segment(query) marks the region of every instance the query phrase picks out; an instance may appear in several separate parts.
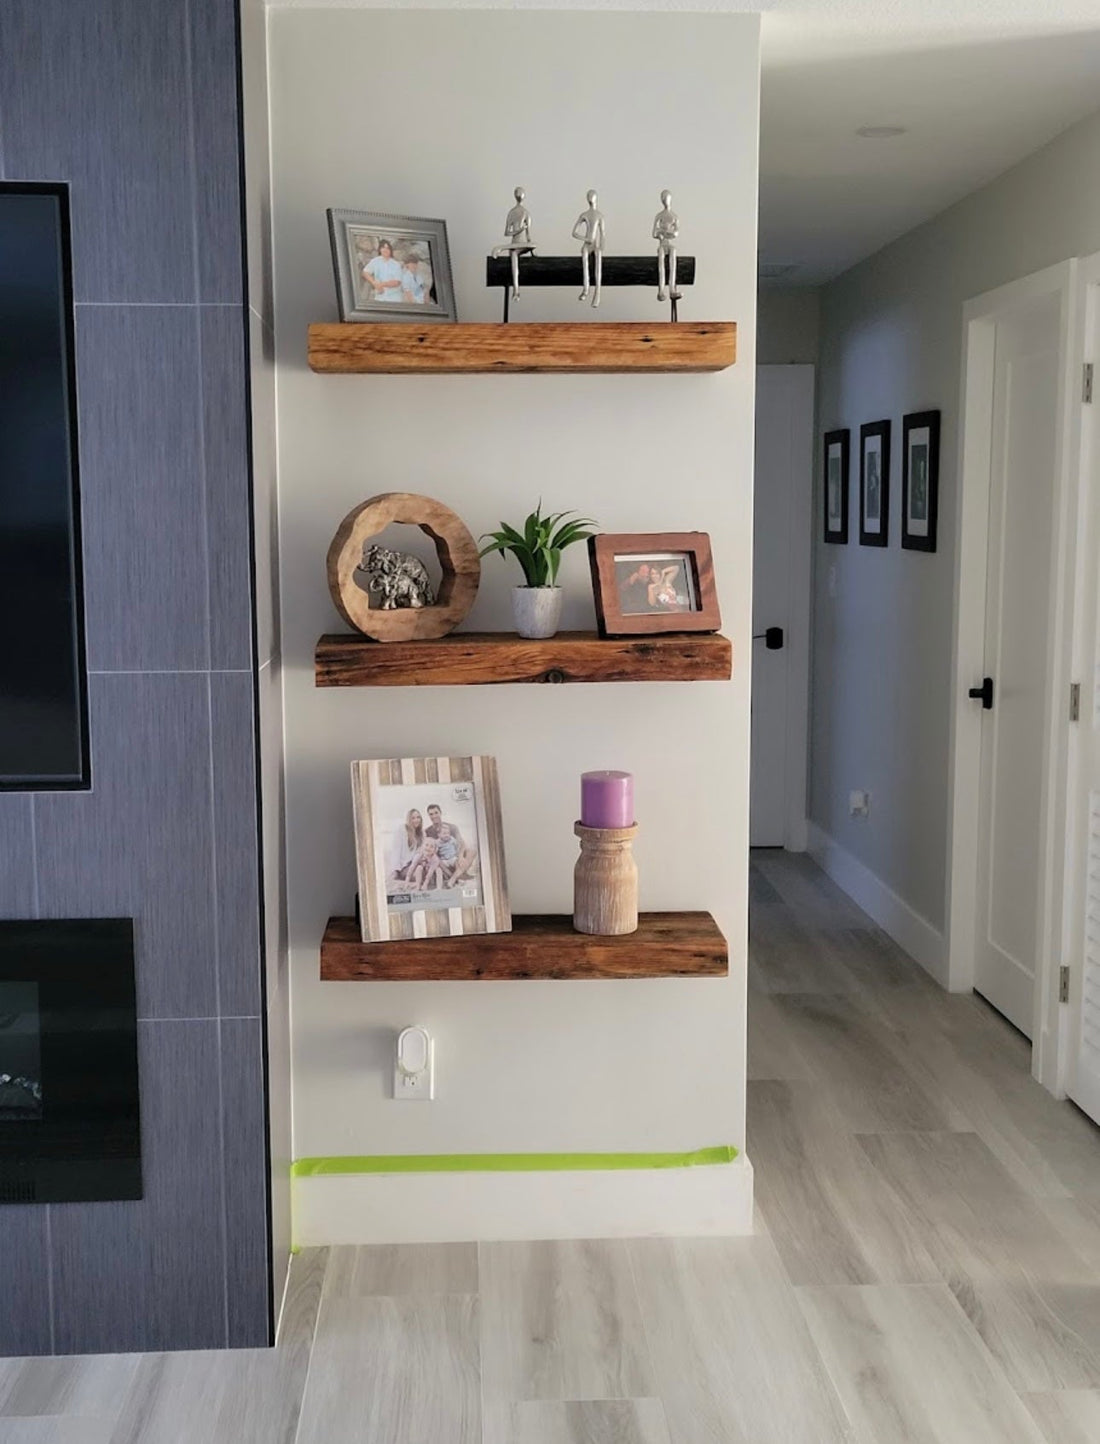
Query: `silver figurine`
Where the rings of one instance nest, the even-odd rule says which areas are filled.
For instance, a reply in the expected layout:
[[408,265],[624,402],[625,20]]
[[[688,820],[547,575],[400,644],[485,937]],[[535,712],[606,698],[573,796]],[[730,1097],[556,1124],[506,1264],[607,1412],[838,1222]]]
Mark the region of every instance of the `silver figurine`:
[[676,300],[681,298],[676,283],[677,253],[676,246],[680,225],[679,218],[671,208],[671,193],[666,189],[661,192],[660,197],[662,208],[657,214],[654,220],[652,235],[657,242],[658,282],[658,301],[669,299]]
[[[598,197],[596,190],[588,190],[587,195],[587,208],[578,218],[572,230],[572,238],[582,240],[581,254],[583,277],[583,288],[578,299],[585,300],[592,291],[592,307],[599,307],[602,284],[602,257],[605,238],[605,217],[596,207]],[[590,283],[590,257],[594,257],[595,284],[593,288]]]
[[507,214],[504,231],[507,240],[505,244],[493,247],[492,254],[495,259],[505,253],[511,255],[512,283],[512,299],[519,299],[519,259],[522,254],[536,255],[536,251],[531,235],[531,216],[524,204],[525,189],[517,186],[514,191],[515,204]]
[[362,560],[355,572],[364,576],[368,592],[381,596],[379,607],[385,610],[431,607],[435,604],[436,598],[429,574],[424,565],[417,557],[367,542],[364,547]]

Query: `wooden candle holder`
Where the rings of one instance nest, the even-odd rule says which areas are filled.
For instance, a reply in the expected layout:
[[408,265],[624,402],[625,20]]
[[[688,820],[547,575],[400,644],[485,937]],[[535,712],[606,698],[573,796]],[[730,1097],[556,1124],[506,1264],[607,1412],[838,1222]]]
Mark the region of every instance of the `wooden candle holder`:
[[632,851],[633,841],[638,831],[637,823],[627,828],[590,828],[577,821],[574,830],[580,841],[581,852],[574,871],[574,928],[581,933],[604,936],[623,935],[635,932],[638,927],[638,873]]

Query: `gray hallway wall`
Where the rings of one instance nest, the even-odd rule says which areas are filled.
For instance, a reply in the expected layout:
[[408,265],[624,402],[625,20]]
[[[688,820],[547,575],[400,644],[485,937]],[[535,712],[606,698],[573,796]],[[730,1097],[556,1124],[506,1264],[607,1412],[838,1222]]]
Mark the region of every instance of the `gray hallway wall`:
[[0,1353],[15,1354],[203,1348],[266,1344],[270,1329],[267,1177],[248,423],[247,321],[240,198],[236,0],[5,0],[0,9],[0,177],[71,182],[78,392],[93,788],[86,792],[0,796],[0,914],[7,917],[135,916],[145,1195],[141,1202],[0,1208]]

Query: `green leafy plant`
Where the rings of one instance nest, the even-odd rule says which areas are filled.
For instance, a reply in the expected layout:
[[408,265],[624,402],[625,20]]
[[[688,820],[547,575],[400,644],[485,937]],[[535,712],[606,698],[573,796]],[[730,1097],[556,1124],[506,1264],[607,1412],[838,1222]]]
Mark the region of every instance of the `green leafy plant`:
[[534,588],[555,586],[562,553],[570,545],[585,540],[594,533],[595,522],[568,511],[542,516],[540,500],[538,507],[526,518],[522,531],[502,522],[498,531],[483,534],[481,540],[491,539],[479,552],[480,558],[498,551],[502,556],[510,551],[519,563],[528,587]]

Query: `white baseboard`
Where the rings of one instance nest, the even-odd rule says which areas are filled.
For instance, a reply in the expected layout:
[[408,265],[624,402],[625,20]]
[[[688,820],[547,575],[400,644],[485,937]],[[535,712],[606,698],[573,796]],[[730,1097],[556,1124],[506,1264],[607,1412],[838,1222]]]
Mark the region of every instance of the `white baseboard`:
[[296,1245],[357,1244],[751,1234],[753,1217],[753,1173],[748,1158],[741,1153],[731,1164],[644,1170],[337,1175],[293,1179],[294,1234]]
[[838,844],[813,821],[808,824],[808,852],[826,874],[864,910],[896,943],[928,972],[944,988],[948,988],[948,961],[945,935],[918,913],[862,862]]

